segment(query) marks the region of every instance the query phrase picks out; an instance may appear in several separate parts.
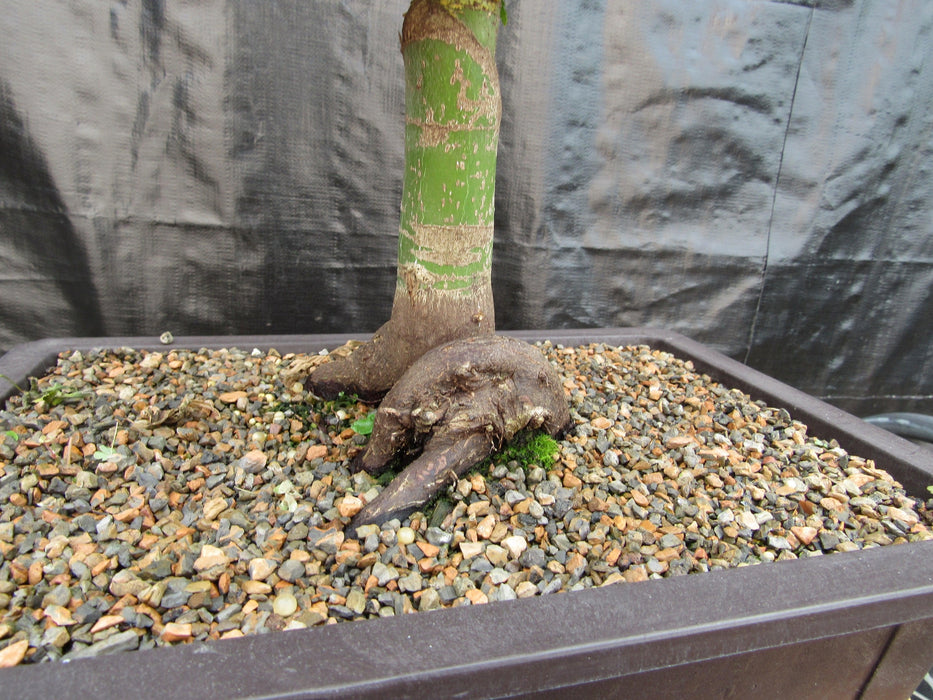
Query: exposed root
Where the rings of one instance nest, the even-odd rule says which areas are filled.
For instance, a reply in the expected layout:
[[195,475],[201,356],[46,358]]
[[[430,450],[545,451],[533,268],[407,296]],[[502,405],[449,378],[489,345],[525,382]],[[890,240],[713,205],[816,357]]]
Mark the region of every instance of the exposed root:
[[487,436],[479,433],[472,433],[459,442],[452,443],[448,440],[430,440],[421,455],[390,482],[376,498],[365,506],[353,520],[353,527],[371,523],[381,524],[394,518],[403,519],[430,500],[436,493],[456,480],[472,466],[493,452],[493,444]]
[[360,340],[350,340],[346,344],[323,355],[319,354],[303,355],[295,358],[282,372],[282,379],[287,387],[297,382],[303,382],[315,368],[325,363],[334,361],[336,359],[348,357],[356,348],[363,344]]
[[431,349],[455,339],[483,335],[491,335],[494,331],[494,313],[492,307],[491,289],[482,288],[466,296],[448,296],[438,293],[426,301],[416,300],[404,290],[397,291],[393,306],[392,317],[373,336],[371,340],[358,346],[348,356],[325,362],[314,368],[305,382],[306,389],[322,399],[333,399],[340,393],[358,396],[360,400],[370,403],[378,402],[395,384],[415,361]]
[[408,365],[406,354],[397,342],[391,341],[391,320],[378,330],[371,340],[360,345],[348,356],[336,358],[316,366],[304,384],[306,389],[317,396],[326,399],[334,399],[342,392],[348,395],[356,395],[360,400],[370,403],[378,402],[392,386],[395,380],[404,372]]
[[458,477],[525,428],[542,429],[555,436],[571,423],[566,398],[555,371],[540,351],[527,343],[503,336],[482,336],[448,343],[432,350],[415,362],[390,391],[377,411],[372,435],[366,449],[357,459],[356,466],[373,474],[383,471],[395,454],[423,445],[422,455],[411,464],[375,499],[356,516],[352,524],[381,523],[394,517],[405,517],[432,497],[454,477]]

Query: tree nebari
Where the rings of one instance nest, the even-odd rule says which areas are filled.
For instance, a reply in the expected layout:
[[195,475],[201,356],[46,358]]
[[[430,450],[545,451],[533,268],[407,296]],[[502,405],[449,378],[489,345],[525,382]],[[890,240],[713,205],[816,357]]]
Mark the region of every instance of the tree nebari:
[[453,341],[430,351],[420,358],[386,396],[376,413],[372,435],[356,466],[378,475],[395,455],[419,448],[422,454],[393,479],[390,484],[353,519],[354,526],[405,517],[464,474],[471,467],[501,447],[524,429],[540,429],[556,436],[569,426],[570,414],[557,373],[538,348],[516,339],[503,336],[486,336]]
[[377,523],[410,514],[465,471],[526,428],[540,428],[557,435],[570,421],[566,397],[553,369],[539,350],[518,340],[496,336],[491,281],[496,162],[501,105],[495,50],[501,7],[500,0],[413,0],[405,17],[401,38],[406,84],[405,164],[399,235],[397,281],[391,318],[366,342],[346,357],[317,366],[305,384],[316,395],[331,399],[343,391],[371,402],[386,397],[377,412],[372,436],[357,466],[376,474],[396,453],[421,449],[422,453],[355,517],[354,524]]

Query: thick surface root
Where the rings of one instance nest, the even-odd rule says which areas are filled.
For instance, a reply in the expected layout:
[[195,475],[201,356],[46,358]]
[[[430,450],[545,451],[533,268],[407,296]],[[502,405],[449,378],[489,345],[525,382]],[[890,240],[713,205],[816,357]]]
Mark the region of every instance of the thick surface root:
[[342,392],[347,395],[355,395],[365,402],[376,403],[395,385],[412,364],[431,349],[455,339],[493,335],[494,329],[491,290],[483,288],[467,298],[439,297],[428,302],[415,300],[404,290],[398,292],[394,300],[392,316],[373,336],[371,340],[360,345],[348,357],[341,357],[317,366],[305,382],[305,388],[319,398],[332,399]]
[[394,518],[403,519],[429,501],[443,488],[453,483],[472,466],[491,454],[494,446],[484,433],[472,433],[457,443],[444,439],[429,440],[420,456],[392,480],[375,499],[366,505],[353,521],[354,527],[370,523],[381,524]]
[[356,466],[373,474],[382,472],[395,455],[423,448],[421,455],[411,464],[375,499],[356,516],[352,525],[384,522],[394,517],[404,517],[422,505],[439,491],[524,429],[542,429],[553,435],[561,433],[571,423],[566,397],[555,371],[538,348],[516,339],[492,335],[453,341],[429,351],[414,363],[389,392],[377,411],[372,435]]
[[384,396],[413,361],[412,356],[418,349],[399,343],[391,320],[380,328],[369,341],[358,346],[349,356],[340,357],[316,367],[305,381],[305,388],[316,396],[326,399],[334,399],[342,392],[347,395],[357,395],[363,402],[376,403]]

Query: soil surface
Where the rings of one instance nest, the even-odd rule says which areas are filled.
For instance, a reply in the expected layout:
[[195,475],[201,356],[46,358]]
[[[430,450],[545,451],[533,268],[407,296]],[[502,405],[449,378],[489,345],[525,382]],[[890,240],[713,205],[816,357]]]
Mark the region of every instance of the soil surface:
[[570,403],[572,424],[551,463],[494,457],[455,483],[436,502],[402,520],[352,529],[346,523],[384,488],[378,479],[348,468],[367,440],[361,418],[373,409],[350,398],[308,403],[301,372],[326,358],[243,350],[65,353],[54,370],[0,413],[0,665],[56,660],[514,599],[767,562],[845,552],[933,538],[913,499],[878,465],[849,453],[829,436],[813,436],[793,416],[712,381],[678,358],[646,347],[564,346],[539,345],[557,371]]

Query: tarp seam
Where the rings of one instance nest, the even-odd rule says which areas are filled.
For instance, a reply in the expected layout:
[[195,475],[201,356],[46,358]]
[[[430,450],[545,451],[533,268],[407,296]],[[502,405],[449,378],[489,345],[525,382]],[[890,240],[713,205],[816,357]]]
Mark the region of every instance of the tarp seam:
[[805,31],[798,62],[783,138],[773,190],[768,222],[764,260],[761,267],[758,296],[750,325],[745,355],[742,362],[747,364],[754,344],[754,339],[760,315],[768,268],[776,204],[781,177],[788,137],[793,119],[795,102],[799,85],[801,71],[809,38],[810,30],[815,8],[810,6]]

